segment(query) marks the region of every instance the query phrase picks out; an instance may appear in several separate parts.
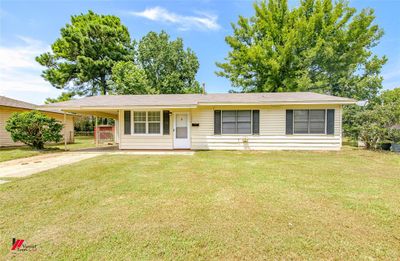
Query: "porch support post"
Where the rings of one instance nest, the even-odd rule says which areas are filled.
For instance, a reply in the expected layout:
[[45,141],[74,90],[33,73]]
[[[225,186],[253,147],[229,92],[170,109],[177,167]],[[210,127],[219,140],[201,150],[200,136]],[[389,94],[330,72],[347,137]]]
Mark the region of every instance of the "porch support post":
[[64,112],[64,124],[63,122],[64,126],[64,150],[67,151],[67,133],[66,118],[66,112]]
[[99,133],[97,120],[97,116],[95,116],[95,134],[96,132],[95,139],[95,145],[97,148],[98,144],[98,137]]

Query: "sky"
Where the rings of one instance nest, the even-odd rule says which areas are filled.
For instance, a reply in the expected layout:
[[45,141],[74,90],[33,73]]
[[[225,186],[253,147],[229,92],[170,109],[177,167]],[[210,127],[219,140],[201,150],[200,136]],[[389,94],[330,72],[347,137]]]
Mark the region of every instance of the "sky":
[[[172,39],[179,37],[183,39],[185,46],[191,48],[197,55],[201,66],[196,77],[200,83],[205,83],[207,92],[211,93],[226,92],[232,89],[229,80],[215,76],[216,67],[215,62],[222,62],[231,48],[224,41],[225,36],[232,34],[231,23],[237,22],[239,14],[248,18],[254,14],[253,1],[241,0],[201,0],[193,1],[177,0],[151,1],[139,0],[34,0],[0,0],[0,95],[38,104],[42,104],[47,97],[56,97],[62,92],[53,87],[41,77],[42,67],[34,60],[37,55],[50,50],[50,45],[60,36],[60,29],[70,21],[70,16],[86,12],[92,10],[97,13],[115,15],[121,18],[123,24],[128,27],[131,37],[138,40],[150,31],[159,31],[164,30],[171,35]],[[349,5],[358,9],[367,8],[374,8],[376,15],[376,22],[385,32],[378,46],[372,50],[377,55],[386,55],[389,59],[382,72],[384,89],[392,89],[400,86],[400,0],[351,0]],[[290,0],[290,6],[298,5],[298,0]]]

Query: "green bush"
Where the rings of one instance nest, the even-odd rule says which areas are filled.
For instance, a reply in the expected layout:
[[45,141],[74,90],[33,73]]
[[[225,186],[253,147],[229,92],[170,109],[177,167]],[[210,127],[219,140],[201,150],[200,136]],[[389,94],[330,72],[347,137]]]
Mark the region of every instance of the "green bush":
[[376,149],[381,148],[381,144],[389,142],[394,143],[400,142],[400,134],[396,129],[392,129],[393,126],[400,123],[400,88],[394,88],[396,89],[386,91],[372,100],[367,102],[364,106],[353,105],[345,107],[343,113],[343,128],[345,136],[355,141],[361,140],[368,149]]
[[400,143],[400,129],[391,128],[389,131],[388,138],[392,143]]
[[11,133],[11,137],[14,142],[18,142],[19,141],[27,145],[36,149],[43,149],[46,142],[58,142],[62,139],[62,135],[60,133],[63,127],[63,125],[54,119],[47,116],[43,114],[38,111],[28,111],[30,112],[13,113],[11,117],[7,120],[6,126],[6,130]]

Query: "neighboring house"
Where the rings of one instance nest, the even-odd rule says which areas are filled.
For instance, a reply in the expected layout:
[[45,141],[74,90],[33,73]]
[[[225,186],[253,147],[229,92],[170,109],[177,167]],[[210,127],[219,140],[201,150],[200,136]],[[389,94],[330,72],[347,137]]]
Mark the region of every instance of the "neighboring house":
[[115,119],[117,132],[116,139],[120,149],[181,149],[206,150],[340,150],[342,142],[342,105],[356,103],[351,99],[307,92],[294,92],[292,93],[248,93],[141,95],[98,96],[45,105],[44,108],[60,109],[64,111],[107,117]]
[[[64,113],[58,110],[51,110],[43,108],[39,108],[37,105],[13,99],[4,96],[0,96],[0,147],[5,146],[11,146],[24,145],[21,143],[12,141],[10,133],[6,131],[5,126],[7,121],[11,115],[15,112],[21,112],[33,110],[38,110],[43,113],[50,117],[54,118],[62,123],[63,123],[64,119]],[[69,113],[66,117],[66,126],[67,142],[70,143],[74,141],[74,117]],[[64,136],[64,129],[62,133]]]

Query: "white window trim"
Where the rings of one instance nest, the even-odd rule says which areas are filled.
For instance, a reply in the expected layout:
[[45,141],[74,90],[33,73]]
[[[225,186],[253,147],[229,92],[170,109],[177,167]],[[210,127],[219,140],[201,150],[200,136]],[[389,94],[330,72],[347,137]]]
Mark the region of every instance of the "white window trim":
[[[293,134],[291,135],[303,136],[301,135],[311,136],[315,136],[319,135],[322,136],[326,136],[327,134],[327,110],[329,109],[293,109],[293,116],[292,122],[293,126]],[[310,131],[310,116],[308,113],[308,133],[295,133],[295,114],[294,112],[297,111],[301,111],[304,110],[308,110],[306,111],[317,110],[324,110],[325,112],[324,132],[325,133],[309,133]]]
[[[131,110],[131,136],[162,136],[163,134],[163,115],[162,110],[139,110],[135,109],[137,110]],[[160,133],[148,133],[148,122],[149,124],[148,117],[148,112],[159,112],[160,114]],[[134,130],[134,112],[146,112],[146,121],[144,122],[145,124],[146,133],[135,133]],[[142,120],[141,123],[143,123]],[[153,123],[155,123],[154,120]]]
[[[242,110],[221,110],[221,134],[219,135],[228,136],[252,136],[256,134],[253,134],[253,110],[249,109],[244,109]],[[246,134],[224,134],[223,131],[223,111],[250,111],[250,119],[251,129],[250,133]],[[237,125],[237,122],[236,123]]]

